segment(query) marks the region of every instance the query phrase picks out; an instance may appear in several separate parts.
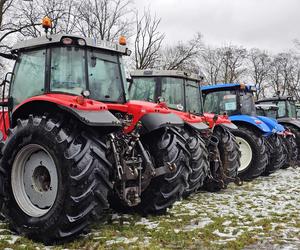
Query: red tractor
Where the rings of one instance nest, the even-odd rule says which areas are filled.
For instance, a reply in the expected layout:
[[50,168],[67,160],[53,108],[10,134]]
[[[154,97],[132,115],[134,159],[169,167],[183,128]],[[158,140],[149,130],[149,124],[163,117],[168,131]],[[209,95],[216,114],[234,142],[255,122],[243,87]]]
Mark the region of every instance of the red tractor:
[[[228,183],[232,181],[240,183],[237,177],[238,170],[240,163],[240,153],[238,145],[230,129],[238,128],[230,121],[226,115],[216,115],[203,113],[202,97],[199,84],[201,79],[196,75],[180,71],[164,70],[136,70],[131,73],[129,92],[130,99],[137,100],[135,99],[156,102],[161,106],[167,106],[171,109],[173,113],[182,118],[183,120],[192,125],[191,133],[195,138],[196,135],[204,141],[209,152],[210,170],[204,184],[205,189],[211,191],[217,191],[226,187]],[[209,126],[202,126],[203,123]],[[202,124],[201,128],[198,124]]]
[[[109,205],[108,198],[110,194],[124,206],[133,207],[140,212],[146,214],[164,212],[188,190],[198,188],[208,171],[208,158],[198,138],[186,138],[190,127],[207,127],[201,118],[191,124],[188,119],[183,119],[169,110],[165,105],[142,101],[126,101],[126,80],[123,67],[122,56],[131,53],[124,45],[124,39],[119,40],[123,45],[112,45],[101,41],[97,43],[92,39],[77,36],[60,34],[37,38],[17,43],[6,57],[16,61],[13,71],[7,74],[2,84],[3,89],[2,108],[0,127],[3,137],[1,148],[0,175],[0,200],[2,211],[13,230],[36,240],[49,243],[72,238],[85,230],[90,223],[101,217]],[[192,188],[187,180],[191,178],[191,169],[197,169],[198,176],[194,180]]]

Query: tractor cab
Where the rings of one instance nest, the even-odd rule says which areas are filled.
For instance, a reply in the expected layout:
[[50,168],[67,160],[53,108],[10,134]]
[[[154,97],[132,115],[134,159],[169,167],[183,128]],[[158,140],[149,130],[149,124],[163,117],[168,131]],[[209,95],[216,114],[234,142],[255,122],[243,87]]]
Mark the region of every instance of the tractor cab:
[[172,109],[184,112],[188,112],[194,114],[202,114],[203,110],[202,99],[199,88],[200,78],[195,74],[190,74],[182,71],[166,70],[138,70],[131,72],[131,82],[129,88],[129,98],[132,100],[142,100],[154,102],[163,102],[167,103],[168,107]]
[[228,114],[229,116],[239,114],[254,116],[256,115],[255,105],[253,99],[253,90],[254,92],[256,87],[242,84],[219,84],[217,89],[215,86],[205,86],[201,89],[203,90],[204,108],[205,112],[220,114]]
[[280,97],[278,96],[279,97],[268,98],[262,99],[257,101],[256,104],[263,105],[274,105],[278,106],[278,110],[276,118],[278,119],[283,118],[297,118],[297,114],[295,100],[293,97],[289,96]]
[[20,42],[13,47],[12,52],[16,61],[13,72],[9,91],[12,107],[15,107],[30,97],[46,94],[64,94],[76,96],[84,96],[97,101],[106,102],[125,103],[125,91],[124,86],[125,76],[122,65],[122,55],[130,53],[128,49],[120,45],[110,45],[102,41],[98,43],[90,39],[77,36],[58,34],[50,37],[52,38],[42,37]]

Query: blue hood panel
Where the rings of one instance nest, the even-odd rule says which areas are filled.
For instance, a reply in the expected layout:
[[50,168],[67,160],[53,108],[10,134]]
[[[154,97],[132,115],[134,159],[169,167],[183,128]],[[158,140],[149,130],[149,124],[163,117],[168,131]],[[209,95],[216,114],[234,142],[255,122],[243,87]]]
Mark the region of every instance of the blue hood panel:
[[263,116],[258,116],[258,118],[264,122],[268,127],[269,125],[270,130],[276,132],[283,132],[285,129],[282,125],[277,122],[277,120]]
[[232,122],[243,122],[248,123],[254,126],[260,130],[261,130],[262,133],[268,135],[272,133],[272,131],[268,125],[266,124],[260,119],[258,117],[246,115],[234,115],[229,117]]

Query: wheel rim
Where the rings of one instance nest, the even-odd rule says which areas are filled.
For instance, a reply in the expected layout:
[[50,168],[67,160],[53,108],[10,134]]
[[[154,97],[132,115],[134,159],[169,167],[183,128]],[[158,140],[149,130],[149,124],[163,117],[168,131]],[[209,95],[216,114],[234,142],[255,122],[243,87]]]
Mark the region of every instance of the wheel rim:
[[241,153],[240,164],[241,162],[239,169],[238,167],[238,172],[241,172],[247,169],[249,166],[252,160],[253,152],[252,154],[252,149],[248,142],[244,139],[240,137],[236,137],[236,140],[239,146]]
[[54,203],[57,195],[58,185],[58,178],[56,166],[52,157],[48,151],[42,146],[35,144],[28,144],[19,151],[15,158],[12,166],[11,179],[12,190],[15,200],[23,212],[32,217],[40,217],[46,214],[50,210]]

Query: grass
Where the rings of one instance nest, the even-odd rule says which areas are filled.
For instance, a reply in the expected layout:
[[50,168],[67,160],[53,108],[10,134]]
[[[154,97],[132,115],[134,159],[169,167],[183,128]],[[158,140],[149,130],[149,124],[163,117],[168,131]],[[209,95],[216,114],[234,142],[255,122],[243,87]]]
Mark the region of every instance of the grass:
[[[229,186],[230,188],[217,194],[199,193],[186,200],[179,202],[171,209],[167,215],[143,218],[137,215],[109,215],[104,223],[100,223],[92,225],[92,232],[86,236],[82,236],[69,243],[54,246],[50,248],[56,250],[69,249],[177,249],[242,249],[248,246],[255,248],[260,248],[261,244],[289,245],[300,248],[300,243],[296,241],[300,234],[300,216],[298,204],[300,204],[299,192],[290,192],[291,187],[299,189],[299,178],[287,175],[288,181],[278,181],[282,178],[279,174],[266,180],[260,178],[251,183],[245,183],[247,191],[242,187]],[[0,249],[9,248],[16,250],[23,249],[34,250],[47,248],[42,244],[33,242],[26,238],[22,237],[15,239],[5,223],[0,223]],[[300,170],[293,170],[299,176]]]

